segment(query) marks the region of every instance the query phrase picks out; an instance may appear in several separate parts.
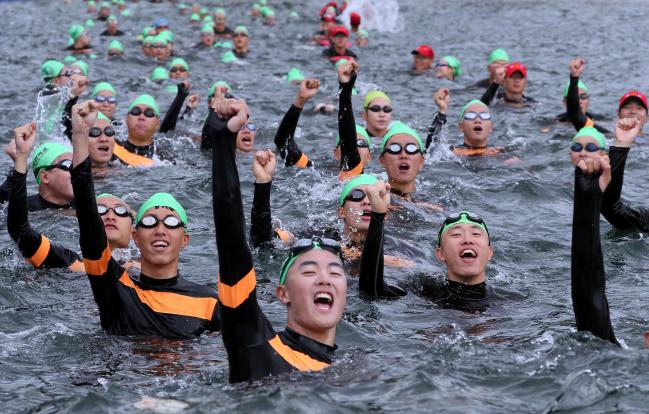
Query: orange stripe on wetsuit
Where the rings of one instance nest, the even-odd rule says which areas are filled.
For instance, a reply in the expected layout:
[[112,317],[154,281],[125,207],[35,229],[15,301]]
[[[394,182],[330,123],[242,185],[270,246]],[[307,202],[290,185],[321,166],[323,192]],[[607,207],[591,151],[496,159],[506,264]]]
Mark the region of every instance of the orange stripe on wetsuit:
[[361,174],[362,174],[364,167],[363,163],[361,161],[360,163],[352,169],[347,171],[341,170],[339,174],[339,180],[342,181],[346,181]]
[[123,147],[116,143],[114,144],[113,154],[123,162],[130,166],[149,166],[154,164],[153,160],[139,155],[134,153],[130,152]]
[[84,258],[83,260],[84,266],[88,275],[96,276],[100,276],[104,275],[107,271],[109,262],[111,258],[111,251],[109,246],[107,245],[102,253],[101,258],[94,260]]
[[193,317],[211,321],[217,302],[216,298],[209,297],[193,297],[166,291],[146,290],[139,288],[132,280],[125,270],[119,280],[119,282],[128,287],[134,289],[141,302],[145,304],[155,312]]
[[454,154],[461,156],[494,156],[503,153],[504,149],[500,147],[471,148],[467,147],[453,147],[452,150]]
[[218,293],[219,299],[223,305],[232,308],[236,308],[244,302],[250,295],[250,294],[254,289],[256,285],[256,277],[254,267],[242,278],[238,281],[235,285],[231,286],[221,282],[221,278],[219,274]]
[[31,257],[26,260],[35,267],[38,268],[42,265],[45,260],[50,252],[51,244],[48,238],[42,235],[41,236],[41,243],[36,251]]
[[283,343],[277,334],[273,338],[268,341],[272,348],[287,362],[292,366],[300,371],[318,371],[328,367],[330,364],[316,360],[308,355],[293,349]]
[[305,155],[307,154],[302,153],[300,157],[296,163],[294,165],[300,168],[307,168],[308,166],[309,160],[308,156]]

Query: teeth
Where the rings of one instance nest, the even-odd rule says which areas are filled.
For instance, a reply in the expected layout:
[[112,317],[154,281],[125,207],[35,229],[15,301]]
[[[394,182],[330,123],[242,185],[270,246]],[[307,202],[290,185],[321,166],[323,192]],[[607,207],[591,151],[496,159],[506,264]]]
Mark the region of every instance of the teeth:
[[462,257],[471,256],[471,257],[475,257],[478,255],[472,250],[470,249],[466,249],[462,251],[461,254]]
[[333,300],[333,298],[331,294],[323,292],[319,293],[318,292],[315,296],[315,301],[317,301],[321,299],[323,299],[327,302],[325,303],[331,303]]
[[167,247],[168,243],[164,241],[155,241],[153,244],[154,247]]

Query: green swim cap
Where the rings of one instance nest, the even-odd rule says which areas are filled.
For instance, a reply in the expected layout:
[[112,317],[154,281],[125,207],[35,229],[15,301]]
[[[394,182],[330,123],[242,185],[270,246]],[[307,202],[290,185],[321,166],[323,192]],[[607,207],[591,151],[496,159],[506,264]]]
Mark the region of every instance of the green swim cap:
[[493,50],[489,56],[489,58],[488,63],[491,64],[496,61],[499,60],[505,61],[507,63],[511,62],[509,56],[505,50],[501,48],[497,49]]
[[348,62],[350,61],[344,58],[343,58],[338,60],[337,60],[334,66],[337,70],[339,66],[346,63],[350,63]]
[[235,27],[234,32],[235,33],[243,33],[249,36],[249,32],[246,26],[244,25],[239,25]]
[[100,111],[99,110],[96,120],[101,120],[105,121],[109,123],[111,123],[111,120],[107,117]]
[[224,63],[231,63],[237,60],[236,57],[232,51],[226,51],[221,57],[221,62]]
[[126,9],[122,11],[121,14],[122,17],[130,17],[131,15],[131,11],[127,9]]
[[193,13],[190,17],[190,21],[199,21],[200,19],[200,18],[199,14],[195,13]]
[[220,8],[215,8],[214,13],[215,16],[220,15],[226,16],[226,12],[224,8],[218,7]]
[[374,90],[376,91],[371,91],[367,93],[364,99],[363,104],[363,108],[366,109],[374,99],[381,98],[382,98],[388,101],[388,104],[392,105],[391,100],[387,94],[381,91],[378,91]]
[[169,79],[169,75],[167,69],[163,67],[156,67],[152,72],[150,77],[152,82],[156,82],[161,80],[165,80]]
[[206,24],[202,26],[201,31],[202,32],[208,32],[212,33],[214,31],[213,29],[213,25],[211,24]]
[[216,87],[225,87],[227,88],[227,92],[231,92],[231,88],[229,84],[227,82],[220,80],[216,82],[209,88],[208,93],[208,97],[212,97],[214,95]]
[[46,60],[41,66],[40,70],[41,76],[45,81],[49,81],[53,78],[57,77],[65,66],[64,64],[56,60]]
[[299,16],[298,12],[295,11],[291,11],[293,12],[290,12],[289,17],[294,19],[299,18]]
[[135,98],[131,103],[128,108],[129,113],[134,106],[140,105],[147,106],[154,110],[155,115],[159,117],[159,109],[158,105],[155,100],[151,95],[147,94],[143,94]]
[[271,8],[267,7],[260,9],[260,13],[261,13],[263,17],[273,17],[275,16],[275,12]]
[[76,57],[72,55],[68,55],[62,60],[66,63],[71,63],[76,61],[77,59]]
[[164,39],[169,43],[173,43],[175,38],[173,32],[169,30],[165,30],[160,33],[156,36],[162,39]]
[[146,200],[139,209],[136,219],[136,223],[139,223],[145,213],[150,209],[156,207],[166,207],[176,211],[185,228],[185,233],[187,230],[187,216],[185,210],[179,202],[169,193],[156,193]]
[[94,88],[91,96],[94,97],[100,92],[103,91],[109,91],[114,95],[112,96],[117,96],[116,90],[114,88],[110,83],[106,82],[99,82]]
[[214,25],[214,21],[212,16],[210,15],[208,15],[203,18],[203,22],[205,22],[211,24],[212,26]]
[[93,19],[87,19],[85,22],[85,26],[89,28],[94,27],[95,24]]
[[462,121],[466,110],[469,106],[476,104],[480,105],[488,110],[489,110],[489,107],[485,103],[478,99],[473,99],[463,106],[463,107],[460,114],[460,121]]
[[154,27],[148,26],[144,28],[142,32],[142,36],[145,38],[149,36],[149,32],[154,29],[152,28]]
[[472,213],[466,211],[462,211],[457,213],[456,217],[450,216],[445,220],[443,225],[438,233],[438,246],[440,246],[442,237],[444,233],[453,227],[460,224],[468,224],[475,225],[482,229],[487,234],[490,244],[490,237],[489,232],[485,223],[479,217],[472,218]]
[[84,75],[88,77],[88,73],[89,67],[87,63],[83,61],[77,60],[70,66],[76,66],[80,69],[81,69]]
[[297,81],[301,82],[301,81],[305,79],[305,77],[298,68],[294,68],[290,69],[287,75],[287,83],[291,84],[292,82]]
[[606,140],[603,134],[593,127],[583,127],[576,133],[572,141],[574,144],[578,138],[583,137],[591,137],[595,139],[598,143],[602,149],[606,150]]
[[260,0],[259,3],[259,4],[263,6],[267,5],[267,0]]
[[339,204],[341,208],[345,204],[345,199],[354,188],[363,185],[372,185],[378,182],[377,178],[371,175],[367,174],[361,174],[351,179],[346,183],[345,183],[342,189],[339,199]]
[[221,42],[217,42],[212,46],[215,48],[232,49],[233,47],[232,42],[228,41],[225,41]]
[[170,62],[169,67],[170,69],[174,67],[179,65],[186,69],[188,71],[189,71],[189,67],[187,63],[184,59],[180,58],[175,58]]
[[363,37],[364,38],[369,39],[369,32],[365,29],[359,29],[357,33],[359,37]]
[[93,0],[89,0],[88,2],[88,6],[95,6],[96,4],[97,3]]
[[178,9],[181,10],[189,8],[189,6],[185,3],[179,3],[177,6]]
[[[369,147],[371,144],[371,140],[367,132],[363,126],[356,124],[355,127],[356,134],[362,136],[363,139],[367,142]],[[336,146],[340,146],[340,137],[341,136],[337,135]]]
[[108,46],[108,50],[112,50],[115,49],[121,51],[119,52],[124,52],[124,48],[122,44],[119,40],[111,40]]
[[[588,90],[588,89],[583,81],[579,80],[578,83],[578,89],[583,89],[587,94]],[[567,97],[569,89],[570,81],[568,81],[565,86],[564,89],[564,97]]]
[[68,32],[70,37],[71,43],[70,41],[71,44],[75,42],[85,31],[85,30],[84,26],[77,24],[75,24],[70,27]]
[[52,165],[57,158],[63,154],[71,153],[72,149],[56,142],[46,142],[39,146],[34,152],[32,159],[32,168],[37,184],[41,183],[39,175],[41,170]]
[[453,70],[453,72],[454,76],[458,76],[462,74],[460,61],[455,57],[453,56],[445,56],[441,59],[444,60]]
[[252,7],[252,9],[259,10],[260,10],[261,6],[259,3],[254,3]]
[[109,22],[113,21],[117,21],[117,17],[114,15],[110,15],[107,20]]
[[424,144],[416,131],[400,121],[396,121],[391,125],[389,130],[383,138],[381,145],[381,152],[383,152],[386,144],[389,139],[395,135],[400,134],[405,134],[411,136],[415,138],[423,154],[425,150]]
[[111,7],[109,3],[105,1],[104,1],[100,3],[100,9],[106,8],[110,8]]

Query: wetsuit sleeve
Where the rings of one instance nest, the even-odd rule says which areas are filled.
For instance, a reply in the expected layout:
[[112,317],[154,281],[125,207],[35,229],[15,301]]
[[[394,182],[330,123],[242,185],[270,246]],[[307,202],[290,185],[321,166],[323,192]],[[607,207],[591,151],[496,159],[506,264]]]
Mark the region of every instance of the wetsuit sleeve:
[[67,138],[71,140],[72,136],[72,127],[71,114],[72,108],[78,101],[78,97],[73,97],[68,100],[65,106],[62,116],[62,123],[64,127],[64,132]]
[[0,183],[0,203],[8,202],[10,195],[12,183],[11,180],[11,177],[13,173],[13,169],[12,169],[7,176],[5,180],[1,185]]
[[160,127],[160,132],[164,133],[175,129],[178,117],[182,108],[184,101],[189,93],[188,89],[184,87],[182,83],[177,85],[178,91],[174,100],[171,105],[167,111]]
[[21,253],[28,262],[37,268],[64,268],[79,260],[79,256],[74,252],[63,247],[52,244],[47,237],[43,236],[32,227],[28,220],[28,214],[26,188],[26,174],[24,174],[14,171],[11,180],[12,185],[7,214],[7,225],[8,231],[12,239],[16,242]]
[[254,190],[253,203],[251,211],[251,222],[250,235],[251,243],[256,247],[271,241],[273,236],[272,221],[271,214],[270,197],[272,181],[268,183],[254,183]]
[[489,85],[489,86],[484,93],[480,99],[485,105],[490,106],[500,86],[500,85],[494,82]]
[[571,258],[571,286],[573,307],[578,330],[586,330],[599,337],[617,344],[611,324],[607,299],[605,295],[605,279],[602,250],[600,240],[600,209],[602,197],[598,181],[599,175],[585,175],[580,169],[576,167],[575,176],[573,222]]
[[579,91],[578,87],[579,77],[572,77],[571,75],[569,85],[567,98],[567,114],[569,119],[577,131],[586,125],[589,119],[581,110],[579,99]]
[[352,178],[364,172],[357,144],[356,126],[353,113],[352,102],[352,91],[357,75],[353,73],[349,82],[339,84],[341,89],[339,100],[338,125],[340,140],[341,159],[340,162],[340,180],[346,180]]
[[279,126],[274,139],[275,144],[280,155],[285,161],[285,166],[290,166],[294,165],[302,168],[309,167],[313,165],[312,161],[301,151],[294,138],[295,132],[302,109],[292,105],[284,116]]
[[439,142],[443,127],[446,123],[447,119],[446,115],[438,111],[435,116],[429,128],[428,133],[425,144],[425,150],[427,151],[433,141],[436,145]]
[[219,119],[215,113],[211,113],[207,122],[211,124],[213,147],[212,182],[213,198],[213,208],[219,264],[219,274],[218,291],[223,341],[227,352],[230,369],[230,381],[236,381],[250,377],[247,349],[264,343],[275,335],[274,330],[259,307],[256,295],[256,278],[251,254],[245,239],[245,222],[235,155],[236,133],[229,131],[227,127],[227,120]]
[[373,298],[385,297],[389,298],[400,297],[406,294],[403,290],[395,286],[391,286],[385,283],[384,278],[384,223],[385,213],[380,213],[372,212],[368,231],[361,256],[359,286],[359,292],[363,295]]

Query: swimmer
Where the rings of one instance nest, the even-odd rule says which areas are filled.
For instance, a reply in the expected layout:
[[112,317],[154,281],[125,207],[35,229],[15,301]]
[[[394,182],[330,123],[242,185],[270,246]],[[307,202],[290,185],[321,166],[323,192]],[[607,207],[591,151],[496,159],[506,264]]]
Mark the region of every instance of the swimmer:
[[190,75],[189,71],[189,67],[187,63],[184,59],[180,58],[174,58],[169,65],[169,77],[172,79],[187,79]]
[[338,59],[345,58],[348,60],[356,60],[357,58],[356,54],[347,48],[349,40],[349,31],[346,27],[341,25],[342,26],[334,26],[329,29],[328,34],[331,43],[330,47],[322,52],[322,56],[326,57],[330,62],[335,63]]
[[397,195],[402,198],[408,200],[412,200],[412,195],[415,191],[416,179],[423,166],[425,149],[422,141],[417,132],[400,121],[393,123],[388,132],[384,135],[381,145],[381,154],[379,158],[380,164],[384,167],[387,174],[391,193]]
[[154,336],[175,339],[185,339],[198,337],[205,331],[219,330],[219,322],[216,292],[211,288],[191,282],[178,275],[178,264],[181,251],[189,242],[187,214],[181,204],[169,193],[155,193],[142,205],[138,211],[132,236],[141,253],[141,274],[136,278],[130,276],[125,269],[112,256],[105,228],[101,221],[95,196],[88,153],[88,135],[97,115],[97,105],[92,101],[73,107],[73,158],[72,181],[75,199],[79,207],[76,211],[80,230],[80,243],[85,267],[99,311],[102,328],[110,334]]
[[274,11],[269,7],[265,6],[260,9],[261,17],[263,17],[263,24],[267,26],[274,26],[276,22],[276,15]]
[[435,66],[435,74],[436,78],[441,79],[454,80],[462,73],[461,68],[461,64],[459,60],[453,56],[444,56]]
[[201,29],[200,36],[201,34],[201,40],[193,46],[195,47],[193,48],[210,49],[214,46],[215,38],[213,26],[209,24],[205,24]]
[[108,57],[111,58],[116,57],[120,57],[124,55],[124,48],[123,44],[119,41],[115,39],[111,40],[108,46]]
[[[496,68],[496,78],[488,88],[480,99],[483,102],[487,105],[491,105],[495,98],[506,106],[514,108],[522,108],[529,107],[531,103],[536,103],[534,99],[524,95],[525,89],[527,85],[527,69],[521,62],[513,62],[504,69],[500,68]],[[502,84],[502,93],[499,93],[499,89]]]
[[248,45],[249,39],[249,33],[247,27],[243,25],[235,26],[232,36],[234,45],[233,52],[237,58],[242,58],[248,55],[249,51]]
[[374,90],[367,93],[364,98],[363,105],[362,117],[366,124],[365,128],[370,138],[382,138],[387,132],[391,124],[393,107],[391,100],[387,94],[381,91]]
[[361,47],[367,47],[369,43],[369,34],[367,30],[363,29],[359,29],[357,33],[356,40],[356,46]]
[[214,12],[214,28],[213,28],[215,36],[220,39],[228,39],[232,38],[233,32],[227,25],[227,19],[225,10],[222,8],[217,8]]
[[109,82],[99,82],[94,88],[91,94],[92,99],[98,104],[98,110],[108,118],[112,120],[115,115],[118,101],[117,97],[117,93],[114,87]]
[[488,61],[487,70],[489,75],[488,78],[480,80],[474,85],[475,87],[486,88],[499,79],[499,73],[505,70],[507,65],[510,63],[510,57],[504,49],[499,48],[492,51],[488,57]]
[[412,51],[411,53],[413,57],[413,65],[411,69],[411,73],[415,75],[419,75],[425,73],[432,68],[433,64],[434,57],[434,53],[433,48],[426,44],[422,44]]
[[69,36],[68,46],[63,50],[68,51],[73,55],[82,54],[89,54],[93,52],[93,48],[90,44],[90,40],[87,34],[85,27],[77,24],[70,27],[68,32]]
[[111,12],[111,8],[109,3],[103,0],[100,4],[97,17],[97,20],[104,21],[106,21],[109,17]]
[[109,37],[123,36],[125,33],[118,28],[118,21],[116,17],[117,16],[111,15],[107,20],[106,29],[99,35],[102,36],[111,36]]
[[256,136],[256,125],[248,121],[240,129],[237,134],[236,143],[236,150],[245,153],[250,152],[254,149],[254,145]]
[[350,23],[351,31],[352,33],[356,33],[359,31],[361,23],[361,16],[357,13],[355,12],[351,12],[349,18],[350,16]]

